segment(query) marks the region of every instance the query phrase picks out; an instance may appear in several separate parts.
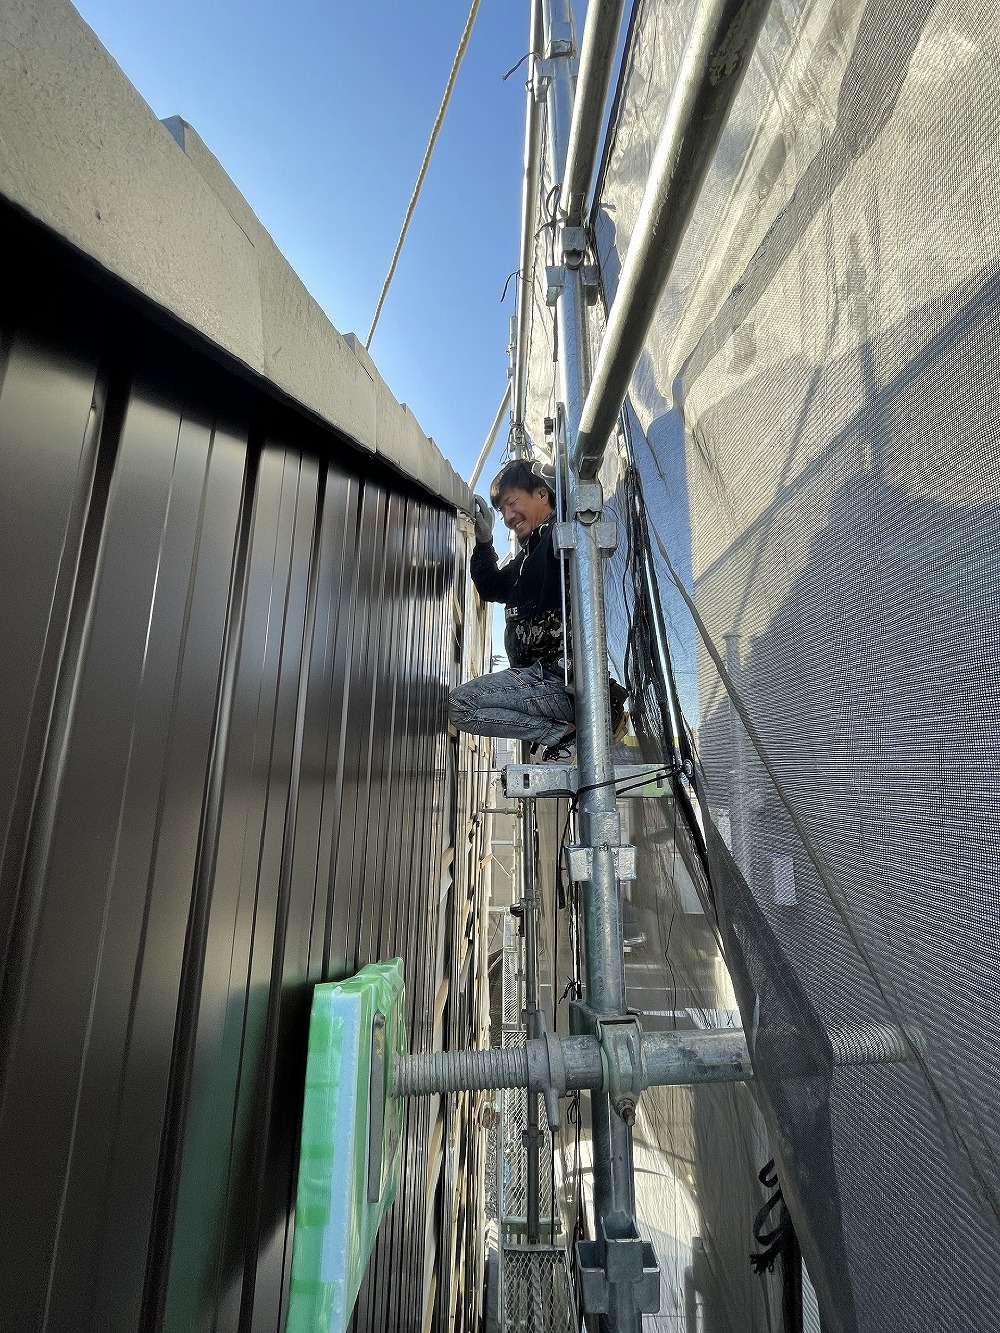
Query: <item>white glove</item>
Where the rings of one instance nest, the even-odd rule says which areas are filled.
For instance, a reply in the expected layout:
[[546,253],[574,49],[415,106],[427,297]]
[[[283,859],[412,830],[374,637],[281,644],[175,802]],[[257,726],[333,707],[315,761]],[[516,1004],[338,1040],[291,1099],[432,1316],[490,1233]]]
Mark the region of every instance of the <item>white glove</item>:
[[495,520],[495,515],[493,509],[483,497],[475,494],[470,515],[475,523],[475,536],[477,544],[491,544]]

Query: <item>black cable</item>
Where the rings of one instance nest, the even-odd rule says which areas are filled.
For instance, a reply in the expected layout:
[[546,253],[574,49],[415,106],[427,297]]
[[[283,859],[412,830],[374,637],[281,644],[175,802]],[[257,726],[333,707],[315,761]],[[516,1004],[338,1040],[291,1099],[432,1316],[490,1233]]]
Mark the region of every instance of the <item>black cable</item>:
[[550,1206],[550,1243],[554,1248],[555,1232],[556,1191],[555,1176],[555,1136],[550,1133],[550,1185],[551,1189]]
[[534,52],[530,50],[521,57],[519,61],[504,74],[502,76],[502,81],[506,81],[510,77],[517,71],[524,62],[533,56]]
[[536,240],[543,232],[548,231],[548,258],[550,267],[555,267],[555,235],[560,220],[559,205],[561,190],[561,184],[556,184],[551,187],[545,197],[543,204],[543,214],[544,220],[536,230],[535,235]]
[[614,787],[617,796],[624,796],[633,791],[642,789],[652,781],[664,780],[679,772],[673,765],[650,765],[649,770],[626,779],[612,779],[579,787],[570,800],[575,810],[578,808],[580,798],[587,794],[609,787]]
[[562,871],[564,859],[564,854],[572,816],[575,811],[574,800],[571,795],[568,805],[566,818],[563,826],[563,830],[557,855],[558,856],[560,884],[562,881]]
[[676,918],[676,910],[671,913],[668,925],[666,939],[663,950],[664,961],[670,974],[672,994],[671,1007],[673,1026],[675,1031],[677,1027],[677,996],[678,988],[675,970],[669,956],[670,945],[674,922]]

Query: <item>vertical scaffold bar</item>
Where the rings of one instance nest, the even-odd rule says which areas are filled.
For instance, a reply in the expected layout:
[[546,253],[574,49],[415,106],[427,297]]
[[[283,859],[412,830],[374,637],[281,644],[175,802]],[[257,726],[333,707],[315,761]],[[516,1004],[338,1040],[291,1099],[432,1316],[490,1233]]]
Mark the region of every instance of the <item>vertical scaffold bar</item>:
[[[617,878],[616,851],[622,840],[615,796],[608,689],[606,621],[603,592],[603,558],[594,528],[604,502],[592,486],[582,487],[577,469],[570,465],[568,480],[568,517],[574,522],[575,540],[571,555],[571,591],[577,742],[582,797],[580,805],[582,838],[592,848],[591,877],[583,886],[587,1003],[599,1016],[616,1017],[625,1014],[624,958],[621,907]],[[607,1093],[592,1093],[591,1108],[594,1161],[594,1203],[598,1234],[620,1235],[623,1223],[635,1224],[631,1126],[611,1109]],[[576,44],[570,0],[542,0],[545,19],[549,164],[553,182],[563,181],[573,109],[573,62]],[[590,375],[585,296],[580,268],[565,263],[556,310],[559,352],[559,381],[568,440],[576,438]],[[609,1323],[616,1333],[638,1333],[642,1325],[632,1285],[618,1282],[609,1287]]]
[[[526,124],[522,194],[521,240],[517,308],[516,347],[514,358],[511,405],[512,433],[516,443],[522,437],[524,424],[531,303],[533,298],[535,231],[540,177],[540,135],[541,109],[535,95],[534,78],[529,78],[527,85]],[[541,0],[532,0],[529,39],[529,50],[535,57],[539,54],[542,38]]]
[[[525,802],[521,809],[523,914],[525,974],[525,1003],[524,1018],[527,1040],[540,1036],[538,1018],[538,941],[534,846],[535,811],[533,803]],[[540,1155],[542,1136],[539,1123],[538,1093],[529,1089],[526,1093],[526,1224],[528,1245],[538,1244],[540,1237]]]

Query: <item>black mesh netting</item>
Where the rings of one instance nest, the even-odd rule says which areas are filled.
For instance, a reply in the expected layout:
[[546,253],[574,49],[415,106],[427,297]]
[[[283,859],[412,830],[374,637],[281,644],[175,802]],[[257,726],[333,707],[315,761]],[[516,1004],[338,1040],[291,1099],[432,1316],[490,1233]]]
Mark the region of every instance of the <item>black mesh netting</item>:
[[[814,5],[778,0],[769,21],[632,383],[626,432],[604,475],[626,535],[606,574],[612,651],[632,690],[637,742],[648,759],[687,752],[694,768],[673,802],[633,804],[629,818],[642,872],[631,892],[630,996],[650,1024],[722,1023],[737,1005],[753,1047],[758,1088],[653,1097],[646,1132],[660,1150],[664,1244],[688,1253],[694,1234],[709,1246],[716,1294],[733,1331],[781,1326],[768,1289],[749,1290],[750,1223],[762,1196],[755,1170],[773,1153],[827,1330],[993,1330],[1000,1285],[998,902],[1000,671],[996,642],[1000,592],[1000,228],[996,206],[1000,156],[1000,15],[997,4],[843,0]],[[612,299],[693,6],[639,3],[601,185],[597,235],[605,293]],[[718,964],[717,936],[729,961],[735,996]],[[647,564],[656,594],[643,593]]]

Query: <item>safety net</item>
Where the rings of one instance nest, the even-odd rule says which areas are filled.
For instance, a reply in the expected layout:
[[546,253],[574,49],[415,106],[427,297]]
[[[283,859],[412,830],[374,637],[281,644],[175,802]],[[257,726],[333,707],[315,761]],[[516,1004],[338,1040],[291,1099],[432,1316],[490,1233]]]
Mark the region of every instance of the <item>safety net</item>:
[[[612,667],[629,684],[637,753],[678,770],[672,798],[621,804],[640,869],[625,902],[628,996],[646,1027],[744,1026],[757,1075],[751,1086],[644,1093],[635,1132],[638,1218],[664,1270],[663,1305],[649,1328],[782,1329],[782,1292],[767,1262],[799,1244],[807,1267],[804,1324],[825,1331],[991,1329],[1000,1288],[998,897],[1000,678],[996,640],[1000,591],[1000,430],[994,405],[1000,373],[1000,94],[1000,17],[996,3],[922,0],[775,0],[646,342],[601,476],[621,534],[605,578]],[[633,7],[593,217],[604,308],[611,306],[696,5],[639,0]],[[544,303],[546,220],[556,206],[542,183],[528,430],[540,440],[554,400],[552,312]],[[786,1204],[796,1233],[778,1225]]]
[[[628,672],[642,744],[666,754],[673,725],[693,763],[690,797],[634,838],[646,858],[636,889],[646,947],[666,971],[667,1022],[686,1008],[710,1023],[726,1020],[711,934],[720,936],[754,1060],[758,1088],[693,1098],[694,1181],[714,1291],[733,1330],[750,1327],[742,1286],[748,1237],[727,1241],[728,1193],[748,1193],[757,1115],[767,1127],[756,1156],[773,1156],[827,1330],[991,1328],[999,1285],[998,1175],[997,811],[1000,434],[995,414],[1000,328],[997,199],[1000,47],[996,4],[877,0],[776,4],[771,12],[632,382],[621,439],[604,475],[629,538],[607,570],[612,648]],[[613,298],[694,6],[637,4],[599,190],[596,232],[606,300]],[[706,914],[684,901],[690,882]]]

